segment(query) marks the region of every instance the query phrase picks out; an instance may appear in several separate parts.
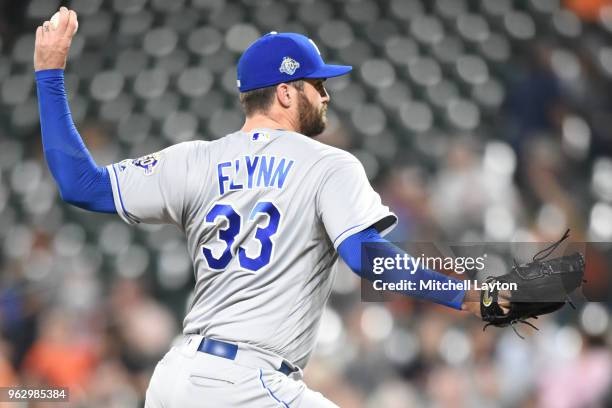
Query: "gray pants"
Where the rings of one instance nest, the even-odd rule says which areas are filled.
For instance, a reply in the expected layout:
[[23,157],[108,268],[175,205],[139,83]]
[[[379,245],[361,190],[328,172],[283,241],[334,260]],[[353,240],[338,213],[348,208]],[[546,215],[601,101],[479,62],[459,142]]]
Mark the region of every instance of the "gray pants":
[[282,358],[274,354],[240,343],[235,361],[196,351],[202,337],[193,335],[188,337],[179,345],[172,348],[158,364],[151,379],[146,396],[145,408],[219,408],[244,407],[265,408],[269,407],[290,408],[306,407],[311,408],[339,408],[320,394],[308,389],[302,379],[302,370],[297,371],[288,376],[276,370],[282,362]]

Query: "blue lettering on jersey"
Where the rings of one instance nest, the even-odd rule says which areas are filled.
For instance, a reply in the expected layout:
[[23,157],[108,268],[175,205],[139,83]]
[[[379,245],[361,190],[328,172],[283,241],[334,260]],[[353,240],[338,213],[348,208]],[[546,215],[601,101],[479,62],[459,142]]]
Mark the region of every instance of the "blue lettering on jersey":
[[250,156],[246,156],[245,158],[246,162],[246,166],[248,175],[248,183],[247,185],[250,190],[253,186],[253,178],[255,170],[259,161],[259,157],[257,156],[254,157],[254,161]]
[[262,177],[264,182],[263,186],[267,188],[270,184],[270,178],[272,174],[274,163],[274,157],[271,157],[267,165],[267,156],[261,156],[261,164],[259,168],[259,174],[257,184],[258,188],[262,186]]
[[228,191],[240,190],[245,188],[249,189],[258,188],[270,188],[268,187],[282,188],[292,168],[294,161],[286,158],[280,157],[260,155],[261,156],[245,156],[232,162],[222,162],[217,164],[217,171],[219,187],[219,195],[223,195]]
[[[230,190],[239,190],[243,188],[243,185],[241,184],[234,184],[235,180],[232,180],[230,184]],[[235,174],[239,174],[240,164],[239,166],[240,161],[241,160],[237,159],[235,161]]]
[[225,185],[225,182],[229,180],[229,177],[224,175],[223,172],[223,168],[227,167],[231,167],[231,163],[229,162],[222,162],[224,163],[219,163],[217,166],[219,185],[219,195],[223,195],[225,191],[224,189]]
[[273,184],[278,183],[278,188],[282,188],[286,178],[293,164],[293,160],[289,161],[288,165],[285,167],[286,158],[282,158],[276,169],[271,182]]

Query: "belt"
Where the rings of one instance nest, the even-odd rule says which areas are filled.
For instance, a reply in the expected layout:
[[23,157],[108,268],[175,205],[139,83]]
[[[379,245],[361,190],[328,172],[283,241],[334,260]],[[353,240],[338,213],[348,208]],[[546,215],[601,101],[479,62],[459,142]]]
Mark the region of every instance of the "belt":
[[[234,344],[208,338],[203,338],[198,348],[198,351],[219,357],[231,360],[235,360],[238,350],[238,346]],[[283,361],[281,366],[276,370],[284,374],[288,375],[298,370],[291,367],[287,362]]]

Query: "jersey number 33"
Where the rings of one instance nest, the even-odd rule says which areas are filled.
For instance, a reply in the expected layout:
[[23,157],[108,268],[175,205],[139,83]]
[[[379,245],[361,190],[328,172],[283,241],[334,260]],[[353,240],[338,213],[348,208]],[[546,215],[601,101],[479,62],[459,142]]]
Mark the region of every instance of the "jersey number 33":
[[[264,267],[270,262],[274,244],[272,238],[277,232],[281,218],[281,214],[277,207],[272,203],[267,201],[260,201],[254,206],[249,215],[248,222],[252,223],[259,214],[267,214],[268,222],[265,227],[258,226],[254,238],[260,242],[261,246],[259,255],[253,258],[248,256],[245,249],[239,245],[237,253],[240,266],[245,269],[253,271],[257,271]],[[227,228],[218,230],[218,239],[227,245],[219,257],[215,257],[211,249],[205,245],[202,246],[203,254],[210,268],[217,270],[224,270],[235,256],[232,252],[232,248],[236,237],[240,232],[242,225],[242,219],[241,215],[237,213],[231,205],[218,203],[213,206],[206,215],[205,219],[206,223],[212,224],[216,224],[218,218],[225,218],[227,221]]]

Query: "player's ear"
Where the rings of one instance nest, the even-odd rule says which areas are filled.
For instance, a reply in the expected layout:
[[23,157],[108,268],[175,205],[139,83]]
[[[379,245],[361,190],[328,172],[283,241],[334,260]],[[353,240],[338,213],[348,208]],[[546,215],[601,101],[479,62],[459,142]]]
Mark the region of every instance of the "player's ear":
[[292,88],[289,84],[282,83],[276,86],[276,98],[280,104],[284,108],[288,108],[292,105],[294,98],[291,89]]

